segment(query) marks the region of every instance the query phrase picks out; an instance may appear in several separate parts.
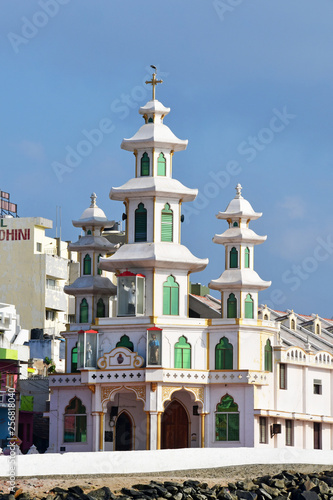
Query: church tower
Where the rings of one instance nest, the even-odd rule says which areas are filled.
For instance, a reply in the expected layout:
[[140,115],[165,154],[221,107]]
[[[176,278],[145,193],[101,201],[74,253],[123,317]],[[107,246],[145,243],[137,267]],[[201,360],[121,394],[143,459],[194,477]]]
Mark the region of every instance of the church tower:
[[236,195],[224,212],[219,212],[216,217],[227,221],[229,228],[222,234],[216,234],[213,239],[214,243],[225,245],[225,270],[219,278],[209,283],[209,288],[221,291],[222,318],[230,318],[251,319],[258,320],[258,292],[269,287],[271,282],[263,281],[254,270],[254,246],[264,242],[268,236],[259,236],[249,228],[249,223],[261,217],[263,213],[256,213],[249,202],[241,195],[242,187],[239,183],[236,187]]
[[155,99],[155,87],[158,81],[154,72],[151,82],[153,89],[153,99],[138,110],[145,122],[133,137],[123,140],[121,146],[124,150],[133,152],[135,157],[135,176],[120,187],[111,189],[110,198],[124,202],[126,209],[124,216],[126,222],[127,244],[123,245],[114,255],[100,261],[99,268],[118,273],[118,316],[151,316],[153,324],[158,316],[173,316],[188,317],[189,273],[204,270],[209,260],[196,258],[181,242],[181,206],[183,202],[191,201],[196,198],[197,190],[188,188],[172,177],[174,153],[186,149],[188,141],[177,138],[162,121],[171,110]]
[[98,261],[107,254],[114,253],[117,247],[111,243],[104,237],[101,234],[105,227],[112,227],[115,221],[108,221],[103,211],[96,204],[96,194],[92,192],[91,199],[91,205],[85,210],[78,221],[72,221],[74,227],[81,227],[85,233],[77,242],[69,244],[69,250],[78,252],[80,267],[80,277],[76,279],[74,283],[64,287],[65,293],[75,296],[75,307],[76,323],[83,324],[84,327],[95,322],[95,317],[103,317],[112,315],[109,309],[109,299],[116,295],[116,287],[110,280],[103,271],[98,268]]

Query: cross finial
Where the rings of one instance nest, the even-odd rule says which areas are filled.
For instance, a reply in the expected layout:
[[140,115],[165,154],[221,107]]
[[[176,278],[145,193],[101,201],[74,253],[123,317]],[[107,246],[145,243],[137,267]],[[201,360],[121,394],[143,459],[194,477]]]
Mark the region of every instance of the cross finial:
[[242,187],[240,183],[238,183],[235,189],[236,189],[236,197],[239,198],[241,197],[241,193]]
[[91,207],[96,207],[96,201],[97,197],[95,193],[93,192],[91,195]]
[[155,86],[159,83],[163,83],[163,80],[157,80],[156,77],[156,73],[157,71],[155,66],[151,65],[151,66],[155,71],[152,76],[152,79],[149,81],[144,82],[147,84],[151,84],[152,86],[152,100],[155,100]]

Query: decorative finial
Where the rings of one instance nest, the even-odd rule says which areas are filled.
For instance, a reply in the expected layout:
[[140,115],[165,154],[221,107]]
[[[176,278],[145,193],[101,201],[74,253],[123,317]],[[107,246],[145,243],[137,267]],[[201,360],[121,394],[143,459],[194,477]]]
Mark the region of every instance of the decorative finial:
[[238,183],[235,189],[236,189],[236,198],[240,198],[242,197],[241,194],[242,187],[240,183]]
[[96,207],[96,201],[97,197],[95,193],[93,192],[91,195],[91,206],[89,207],[93,208],[91,207]]
[[155,100],[155,86],[159,83],[163,83],[163,80],[157,80],[156,78],[156,74],[157,70],[156,66],[152,65],[151,64],[151,69],[152,67],[155,71],[152,76],[152,80],[144,82],[147,84],[151,84],[152,86],[152,100]]

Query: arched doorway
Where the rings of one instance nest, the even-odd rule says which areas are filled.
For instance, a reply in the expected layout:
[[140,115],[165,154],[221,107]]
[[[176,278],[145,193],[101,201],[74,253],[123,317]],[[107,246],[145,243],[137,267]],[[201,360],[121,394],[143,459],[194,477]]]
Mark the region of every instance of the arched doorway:
[[116,451],[127,451],[132,450],[132,423],[131,419],[128,414],[124,410],[118,417],[116,423],[116,432],[115,430],[116,438]]
[[186,410],[183,405],[176,400],[173,400],[166,408],[162,416],[161,429],[161,448],[165,449],[188,448],[188,436],[189,422]]

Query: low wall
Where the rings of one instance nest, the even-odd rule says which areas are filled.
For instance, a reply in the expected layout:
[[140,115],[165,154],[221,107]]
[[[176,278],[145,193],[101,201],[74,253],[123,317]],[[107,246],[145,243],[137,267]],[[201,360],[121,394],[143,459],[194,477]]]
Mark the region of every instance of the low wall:
[[[58,454],[47,454],[17,455],[16,460],[16,476],[22,476],[35,477],[47,475],[86,475],[103,474],[144,473],[166,471],[211,468],[236,465],[257,464],[306,464],[333,465],[333,451],[294,449],[234,448],[214,449],[188,449],[145,451],[113,452],[82,452]],[[9,457],[1,455],[0,460],[0,477],[8,477],[9,465]]]

